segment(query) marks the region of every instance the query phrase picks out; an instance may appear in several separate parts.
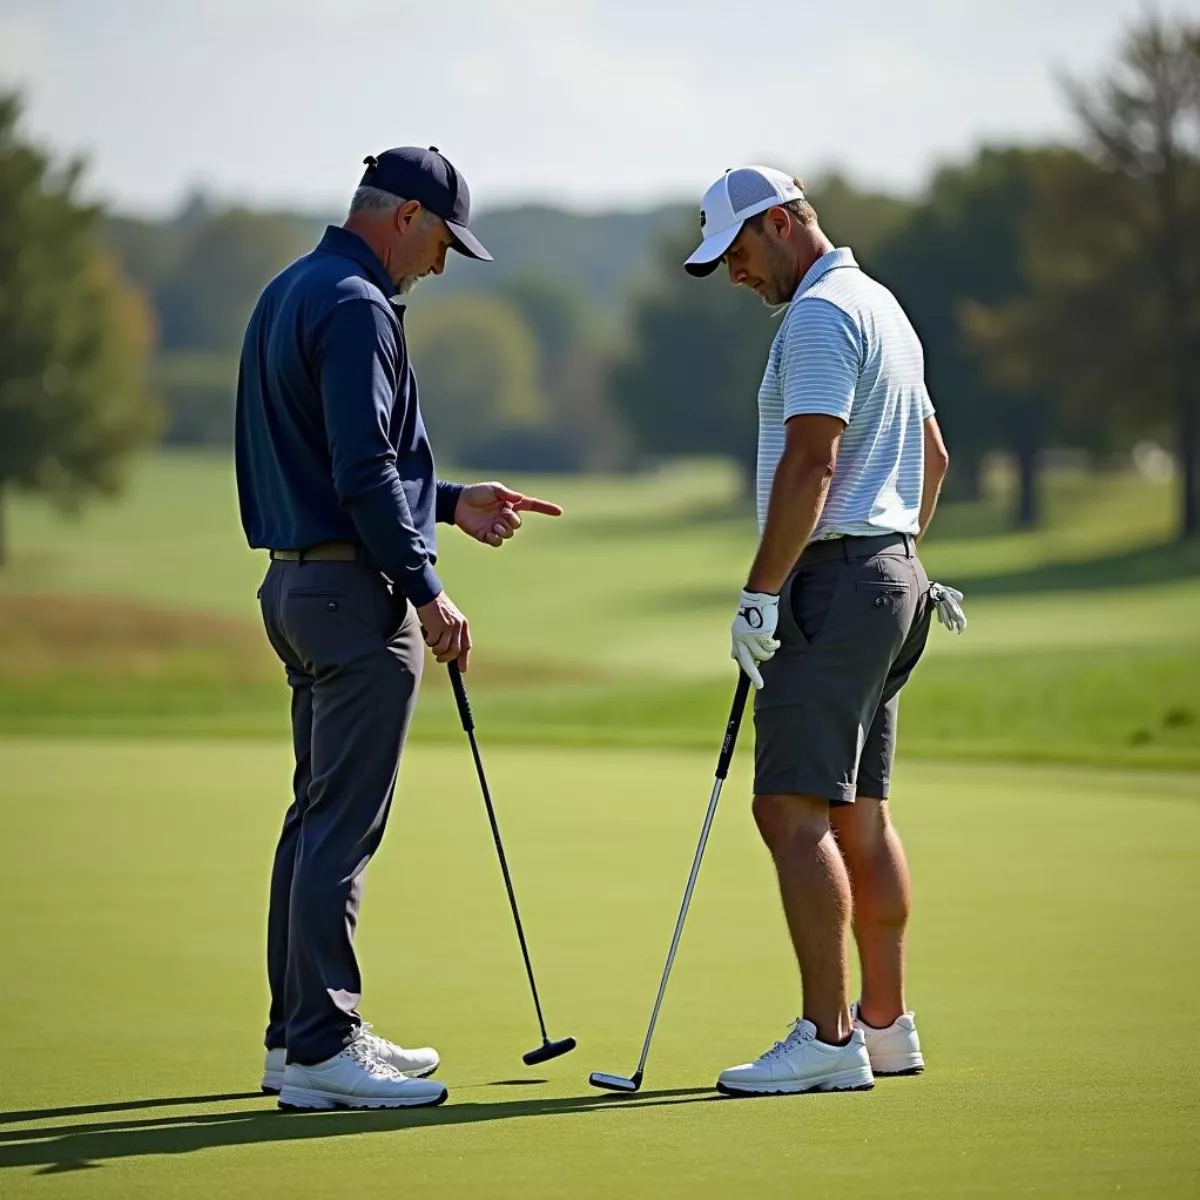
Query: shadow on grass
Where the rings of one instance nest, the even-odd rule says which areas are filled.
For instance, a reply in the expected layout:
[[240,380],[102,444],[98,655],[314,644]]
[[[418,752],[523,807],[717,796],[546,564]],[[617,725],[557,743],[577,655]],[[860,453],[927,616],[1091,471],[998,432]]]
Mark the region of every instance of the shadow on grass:
[[164,1097],[63,1107],[0,1112],[0,1124],[32,1121],[97,1114],[150,1109],[160,1107],[198,1105],[262,1098],[261,1090],[245,1092],[191,1096]]
[[[1153,585],[1200,577],[1200,541],[1184,543],[1172,541],[1077,561],[1049,563],[1023,570],[997,574],[969,575],[951,570],[942,576],[943,581],[962,586],[969,602],[972,598],[1060,592],[1092,592]],[[677,614],[724,610],[729,604],[729,587],[706,585],[667,591],[642,601],[643,608],[653,607],[656,612]]]
[[[37,1168],[36,1174],[54,1174],[98,1168],[106,1161],[147,1156],[185,1154],[209,1149],[382,1133],[398,1133],[408,1129],[533,1117],[589,1113],[637,1107],[655,1107],[723,1100],[711,1088],[646,1091],[633,1098],[608,1097],[600,1094],[553,1099],[453,1103],[439,1108],[282,1113],[275,1109],[114,1121],[61,1128],[42,1128],[0,1131],[0,1169]],[[148,1101],[150,1105],[194,1103],[196,1097]],[[125,1105],[107,1106],[110,1112]],[[80,1109],[49,1111],[73,1113]]]
[[1096,591],[1159,584],[1200,576],[1200,541],[1187,542],[1171,541],[1148,545],[1118,553],[1072,562],[1051,563],[1021,571],[962,578],[970,596],[1004,595],[1052,592]]

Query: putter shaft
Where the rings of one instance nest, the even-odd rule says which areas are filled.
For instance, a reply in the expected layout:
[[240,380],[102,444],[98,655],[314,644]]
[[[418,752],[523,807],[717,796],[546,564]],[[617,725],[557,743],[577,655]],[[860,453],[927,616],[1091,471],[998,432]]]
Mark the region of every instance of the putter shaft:
[[622,1077],[596,1073],[589,1078],[593,1086],[620,1091],[635,1091],[640,1087],[657,1021],[677,951],[721,793],[733,755],[741,722],[749,692],[750,680],[744,672],[740,672],[718,760],[714,783],[696,851],[672,938],[637,1067],[632,1077],[627,1080]]
[[574,1039],[568,1038],[552,1044],[549,1038],[529,952],[496,816],[475,733],[475,723],[461,672],[456,661],[448,663],[448,671],[462,726],[467,735],[493,838],[531,992],[543,1045],[523,1057],[528,1065],[547,1060],[568,1052],[575,1047]]

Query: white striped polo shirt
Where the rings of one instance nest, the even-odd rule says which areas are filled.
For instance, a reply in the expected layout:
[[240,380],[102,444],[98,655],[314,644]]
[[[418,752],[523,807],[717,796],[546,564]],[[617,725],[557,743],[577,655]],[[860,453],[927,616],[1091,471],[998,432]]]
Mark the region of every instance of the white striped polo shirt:
[[846,422],[824,510],[813,540],[844,536],[872,536],[889,532],[917,534],[923,475],[923,421],[934,412],[924,381],[923,352],[915,331],[892,292],[862,272],[849,249],[840,248],[823,255],[804,276],[786,312],[771,349],[759,394],[759,432],[757,470],[757,499],[760,530],[765,523],[771,487],[785,444],[785,421],[799,414],[828,414]]

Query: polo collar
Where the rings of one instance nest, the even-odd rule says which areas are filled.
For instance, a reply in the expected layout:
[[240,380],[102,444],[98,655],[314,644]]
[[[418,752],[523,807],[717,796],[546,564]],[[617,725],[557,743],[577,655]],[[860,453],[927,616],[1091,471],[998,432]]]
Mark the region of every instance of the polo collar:
[[327,227],[316,250],[351,259],[359,265],[390,301],[399,294],[380,260],[360,236],[342,227],[332,225]]
[[810,289],[825,275],[831,271],[840,268],[859,268],[853,253],[849,247],[841,247],[828,252],[819,258],[807,271],[796,290],[792,300],[798,299]]

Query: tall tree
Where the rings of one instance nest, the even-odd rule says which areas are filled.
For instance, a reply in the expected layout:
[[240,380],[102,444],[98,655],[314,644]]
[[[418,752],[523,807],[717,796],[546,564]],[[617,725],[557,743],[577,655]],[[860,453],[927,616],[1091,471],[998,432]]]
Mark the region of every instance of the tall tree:
[[[120,483],[122,466],[130,451],[151,439],[157,427],[157,412],[145,387],[146,361],[152,339],[152,321],[140,294],[123,282],[114,262],[102,247],[99,210],[79,199],[80,162],[55,167],[46,153],[23,139],[19,129],[21,106],[16,94],[0,94],[0,502],[13,487],[40,492],[65,509],[76,509],[89,494],[113,492]],[[3,514],[0,507],[0,562],[4,559]]]
[[1066,85],[1099,162],[1138,186],[1150,215],[1146,252],[1153,265],[1162,322],[1155,341],[1164,366],[1163,388],[1174,411],[1181,482],[1180,531],[1186,538],[1200,533],[1200,22],[1169,24],[1153,17],[1129,33],[1115,66],[1091,86],[1074,80]]
[[1022,230],[1035,204],[1035,182],[1042,164],[1073,153],[1067,150],[985,147],[970,162],[941,169],[912,219],[884,245],[877,258],[881,277],[895,290],[923,339],[930,390],[954,458],[950,492],[968,500],[979,495],[982,463],[989,450],[1007,449],[1018,466],[1018,489],[1014,520],[1022,528],[1036,524],[1040,515],[1038,468],[1040,451],[1056,432],[1054,411],[1033,379],[990,373],[963,319],[980,306],[993,307],[1016,301],[1028,291],[1021,260]]
[[1200,419],[1200,25],[1168,25],[1151,18],[1128,35],[1116,65],[1093,85],[1067,85],[1088,136],[1090,157],[1065,157],[1043,163],[1035,182],[1036,202],[1024,232],[1021,260],[1030,291],[1024,299],[973,313],[972,330],[995,375],[1042,387],[1060,399],[1081,440],[1108,442],[1147,433],[1174,436],[1181,482],[1179,529],[1184,537],[1196,536],[1200,523],[1197,448]]

